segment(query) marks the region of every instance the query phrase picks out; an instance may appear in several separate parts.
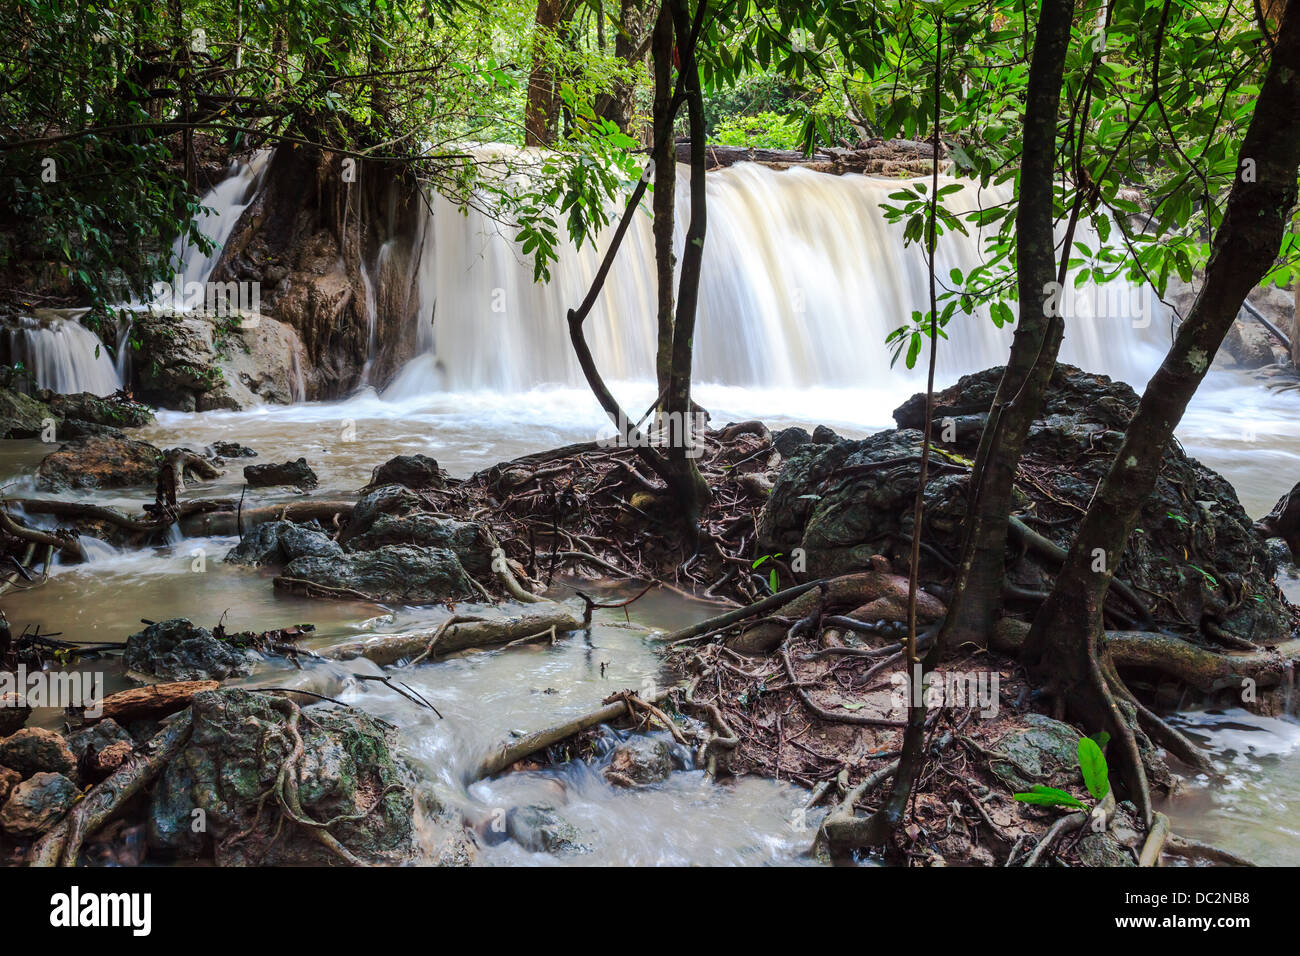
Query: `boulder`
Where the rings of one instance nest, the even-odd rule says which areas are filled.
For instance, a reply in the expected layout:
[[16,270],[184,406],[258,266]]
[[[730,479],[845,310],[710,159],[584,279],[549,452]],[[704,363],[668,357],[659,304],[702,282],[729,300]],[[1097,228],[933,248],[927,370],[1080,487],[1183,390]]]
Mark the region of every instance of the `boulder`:
[[486,527],[477,522],[445,518],[426,513],[417,513],[405,516],[378,515],[365,532],[350,539],[347,544],[348,551],[364,551],[395,544],[446,548],[455,552],[463,567],[474,577],[482,578],[490,574],[495,539]]
[[40,772],[51,772],[75,778],[77,764],[75,756],[61,735],[45,728],[32,727],[19,730],[0,743],[0,765],[17,771],[24,780]]
[[116,429],[142,427],[155,421],[155,415],[148,406],[120,396],[102,397],[86,392],[70,394],[51,393],[48,399],[49,408],[57,417],[91,426],[98,426]]
[[[282,821],[277,799],[264,799],[276,786],[283,764],[292,755],[297,740],[289,722],[297,707],[285,699],[236,688],[197,694],[192,705],[193,727],[189,742],[167,767],[152,795],[148,815],[150,845],[154,848],[180,856],[197,856],[211,846],[219,865],[340,864],[340,859],[311,836],[307,828]],[[353,854],[370,863],[399,863],[411,854],[413,835],[413,801],[408,772],[395,758],[395,731],[391,726],[353,708],[321,704],[303,711],[295,732],[301,737],[302,753],[289,765],[304,815],[318,822],[335,821],[328,832]],[[192,827],[195,809],[203,811],[207,830],[197,834]]]
[[27,439],[40,437],[45,426],[47,419],[54,418],[48,407],[30,396],[8,388],[0,388],[0,439]]
[[38,773],[14,787],[0,812],[0,828],[13,837],[26,840],[34,839],[52,828],[73,806],[79,795],[79,790],[73,782],[60,773]]
[[1000,739],[991,748],[990,770],[1014,792],[1027,791],[1040,784],[1063,790],[1082,785],[1082,775],[1078,768],[1078,745],[1082,735],[1072,726],[1037,713],[1027,713]]
[[144,630],[129,636],[124,654],[124,663],[128,669],[172,681],[223,680],[233,676],[244,676],[251,672],[252,659],[248,654],[215,637],[208,629],[194,626],[188,619],[181,618],[148,625]]
[[454,551],[446,548],[399,545],[388,545],[369,551],[351,552],[339,557],[301,557],[284,567],[283,578],[303,580],[328,588],[356,592],[376,601],[418,604],[428,604],[474,598],[478,595]]
[[7,737],[23,727],[32,713],[32,709],[21,694],[14,692],[7,692],[0,695],[0,738]]
[[606,779],[616,786],[640,786],[660,782],[668,778],[673,769],[671,750],[665,742],[656,738],[634,735],[617,745],[612,752],[610,761],[604,772]]
[[414,489],[442,488],[445,483],[446,475],[440,468],[435,460],[422,454],[396,456],[375,469],[368,487],[377,487],[389,484],[395,484]]
[[355,505],[348,523],[340,535],[340,542],[345,543],[354,537],[365,533],[380,515],[393,514],[404,514],[425,508],[425,502],[417,493],[399,484],[390,484],[377,487],[363,493]]
[[319,482],[317,476],[307,464],[305,458],[300,458],[295,461],[275,464],[271,463],[245,466],[243,473],[246,481],[250,487],[293,486],[305,489],[315,488]]
[[257,453],[251,448],[234,441],[215,441],[205,450],[205,454],[211,457],[223,459],[245,457],[256,457]]
[[41,490],[58,491],[73,489],[91,489],[147,487],[156,483],[163,455],[159,449],[145,442],[118,437],[98,435],[66,442],[43,459],[38,469],[37,485]]
[[528,851],[536,853],[543,852],[557,854],[586,851],[588,847],[580,843],[577,830],[552,808],[538,805],[529,805],[510,809],[506,816],[506,828],[508,836]]
[[227,553],[224,560],[229,563],[254,566],[271,565],[279,566],[305,556],[338,558],[343,556],[343,549],[315,523],[302,524],[286,521],[272,521],[258,525],[249,531],[239,543]]

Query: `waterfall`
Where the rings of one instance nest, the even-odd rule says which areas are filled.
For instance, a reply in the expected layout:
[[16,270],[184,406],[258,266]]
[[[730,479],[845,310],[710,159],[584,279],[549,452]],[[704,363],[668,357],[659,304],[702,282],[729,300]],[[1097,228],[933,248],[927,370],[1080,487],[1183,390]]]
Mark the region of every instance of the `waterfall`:
[[[887,222],[880,206],[902,181],[741,164],[708,175],[708,230],[701,280],[694,377],[699,383],[778,388],[873,386],[887,378],[915,384],[924,372],[891,366],[887,334],[928,309],[928,274],[921,246],[903,247],[903,226]],[[472,209],[467,213],[439,196],[422,230],[419,267],[421,355],[404,368],[385,396],[406,399],[438,388],[519,391],[550,383],[580,385],[583,380],[568,338],[565,314],[581,301],[597,268],[611,227],[594,244],[563,248],[547,285],[533,282],[531,262],[509,237],[509,228]],[[1061,304],[1068,324],[1060,359],[1142,386],[1162,354],[1163,310],[1151,289],[1118,280],[1103,286],[1068,284]],[[585,329],[601,371],[609,380],[652,380],[656,323],[654,258],[650,214],[637,214]],[[943,379],[1006,362],[1012,328],[997,329],[982,306],[972,315],[955,314],[939,344],[938,372]],[[973,228],[970,236],[951,231],[941,237],[936,264],[942,284],[956,267],[965,274],[981,261],[983,242]],[[970,181],[941,178],[940,183],[963,182],[966,188],[944,198],[954,213],[1007,203],[1009,187],[982,189]],[[688,169],[678,173],[676,242],[679,260],[689,210]],[[1076,238],[1095,251],[1100,243],[1094,230],[1082,223]]]
[[10,364],[21,364],[31,375],[37,386],[62,393],[90,392],[99,396],[112,395],[121,384],[113,364],[97,335],[73,319],[65,318],[39,319],[32,317],[21,317],[16,325],[3,328]]

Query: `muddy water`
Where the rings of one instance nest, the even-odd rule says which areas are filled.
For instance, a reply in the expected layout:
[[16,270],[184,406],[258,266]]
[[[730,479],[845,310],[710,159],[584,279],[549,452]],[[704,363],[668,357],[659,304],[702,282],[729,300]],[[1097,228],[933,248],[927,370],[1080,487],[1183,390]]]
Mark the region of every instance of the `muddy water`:
[[[441,800],[481,822],[526,803],[553,806],[575,829],[585,852],[561,858],[528,852],[509,840],[484,848],[488,863],[798,863],[810,842],[818,817],[796,826],[805,794],[793,786],[755,780],[715,786],[696,771],[678,773],[663,787],[635,793],[612,788],[597,774],[579,769],[466,785],[463,778],[485,752],[513,733],[531,731],[590,709],[611,692],[660,680],[658,652],[645,627],[669,629],[710,613],[708,606],[650,594],[631,608],[629,625],[620,612],[604,611],[589,631],[571,634],[554,645],[470,655],[410,669],[400,677],[439,707],[441,719],[383,687],[352,675],[378,672],[369,663],[309,664],[303,672],[268,663],[251,681],[276,686],[308,686],[391,719],[403,729],[403,748]],[[354,494],[375,465],[400,452],[430,454],[455,475],[463,475],[505,458],[609,433],[599,410],[585,391],[541,388],[523,394],[462,393],[387,400],[369,391],[347,402],[231,413],[165,414],[139,436],[163,447],[234,439],[255,448],[262,462],[305,456],[321,477],[321,493]],[[433,624],[445,611],[309,600],[273,593],[269,572],[228,566],[220,560],[235,539],[206,537],[125,553],[95,547],[91,564],[56,568],[46,585],[4,597],[4,609],[16,631],[30,624],[79,640],[121,641],[146,619],[187,616],[199,623],[251,631],[310,621],[317,626],[316,645],[367,631],[395,631]],[[1290,719],[1263,720],[1241,713],[1182,714],[1187,730],[1205,740],[1227,777],[1221,785],[1190,779],[1186,794],[1168,808],[1179,830],[1267,862],[1300,862],[1300,834],[1292,819],[1300,800],[1300,725]],[[1193,406],[1179,435],[1188,452],[1232,479],[1248,512],[1259,517],[1300,475],[1297,398],[1217,374]],[[774,425],[829,423],[848,436],[890,425],[889,413],[905,395],[869,389],[763,391],[703,386],[698,395],[719,422],[760,416]],[[0,475],[10,496],[32,493],[32,473],[48,447],[36,442],[0,442]],[[190,495],[239,494],[243,461],[234,461],[226,477],[187,491]],[[652,387],[625,383],[617,388],[626,405],[639,408],[653,400]],[[143,497],[110,492],[93,498],[111,504],[142,503]],[[1286,589],[1300,601],[1300,582],[1289,581]],[[123,680],[110,674],[110,689]]]

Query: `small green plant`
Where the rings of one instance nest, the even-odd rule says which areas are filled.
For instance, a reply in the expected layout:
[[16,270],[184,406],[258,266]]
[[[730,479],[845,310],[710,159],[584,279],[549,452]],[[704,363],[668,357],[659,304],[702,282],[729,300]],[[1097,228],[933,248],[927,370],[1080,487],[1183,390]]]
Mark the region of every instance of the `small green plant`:
[[772,565],[769,571],[768,581],[769,587],[772,593],[776,593],[779,589],[779,573],[774,561],[781,557],[783,553],[777,553],[773,555],[764,555],[754,561],[751,566],[752,570],[757,570],[765,563],[771,561]]
[[[1109,735],[1104,731],[1092,737],[1081,737],[1078,747],[1078,760],[1086,788],[1096,801],[1102,801],[1109,792],[1108,768],[1102,749],[1109,740]],[[1066,791],[1041,785],[1034,785],[1029,792],[1014,793],[1013,797],[1016,801],[1045,806],[1064,806],[1074,809],[1091,810],[1089,806]]]

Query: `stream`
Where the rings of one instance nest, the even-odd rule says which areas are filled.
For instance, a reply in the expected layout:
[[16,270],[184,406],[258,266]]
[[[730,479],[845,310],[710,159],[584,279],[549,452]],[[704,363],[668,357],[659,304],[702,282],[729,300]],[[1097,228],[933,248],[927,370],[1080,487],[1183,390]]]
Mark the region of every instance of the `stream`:
[[[532,731],[585,711],[616,690],[658,681],[661,656],[644,626],[668,630],[710,615],[709,605],[654,591],[624,611],[601,610],[589,631],[572,633],[555,644],[476,653],[418,665],[401,678],[436,705],[442,719],[383,686],[352,678],[369,663],[306,663],[306,669],[326,668],[331,694],[399,725],[404,753],[443,803],[481,821],[510,806],[553,805],[578,830],[585,852],[560,857],[527,851],[509,840],[482,849],[485,863],[666,864],[800,864],[820,817],[799,814],[807,792],[791,784],[751,778],[715,785],[700,771],[677,772],[662,786],[632,792],[610,786],[598,773],[580,766],[465,785],[462,778],[486,751],[513,733]],[[417,398],[383,397],[369,388],[348,401],[193,414],[164,411],[138,436],[161,447],[235,439],[256,449],[262,463],[305,456],[320,477],[319,495],[354,495],[376,465],[400,453],[428,453],[456,477],[514,456],[606,434],[602,413],[587,392],[558,386],[523,393],[431,392]],[[4,607],[15,633],[30,624],[75,640],[119,641],[140,628],[140,620],[185,616],[208,628],[223,618],[229,630],[262,630],[310,621],[318,628],[308,647],[366,632],[396,631],[435,624],[446,610],[312,600],[273,592],[268,571],[227,565],[220,560],[236,538],[212,536],[124,553],[93,542],[89,564],[56,567],[45,586],[7,596]],[[1270,864],[1300,862],[1300,832],[1292,811],[1300,805],[1300,724],[1292,718],[1259,718],[1240,711],[1179,713],[1176,720],[1209,748],[1226,779],[1218,784],[1192,778],[1166,808],[1178,831]],[[1188,452],[1228,476],[1252,517],[1266,511],[1300,471],[1300,442],[1294,422],[1294,399],[1221,371],[1209,380],[1178,433]],[[912,389],[901,381],[893,391],[856,389],[759,390],[705,385],[696,394],[718,422],[761,416],[772,426],[827,423],[851,438],[891,425],[888,412]],[[32,493],[34,468],[50,447],[35,441],[0,441],[0,473],[11,496]],[[305,678],[286,664],[268,662],[247,683],[290,687]],[[226,475],[190,493],[239,496],[243,460],[228,462]],[[650,384],[621,383],[617,391],[629,406],[652,400]],[[100,503],[125,505],[133,499],[109,491],[89,496]],[[108,670],[107,692],[129,685],[121,673]],[[1300,581],[1282,582],[1292,600],[1300,600]],[[34,720],[53,725],[60,714],[40,711]]]

